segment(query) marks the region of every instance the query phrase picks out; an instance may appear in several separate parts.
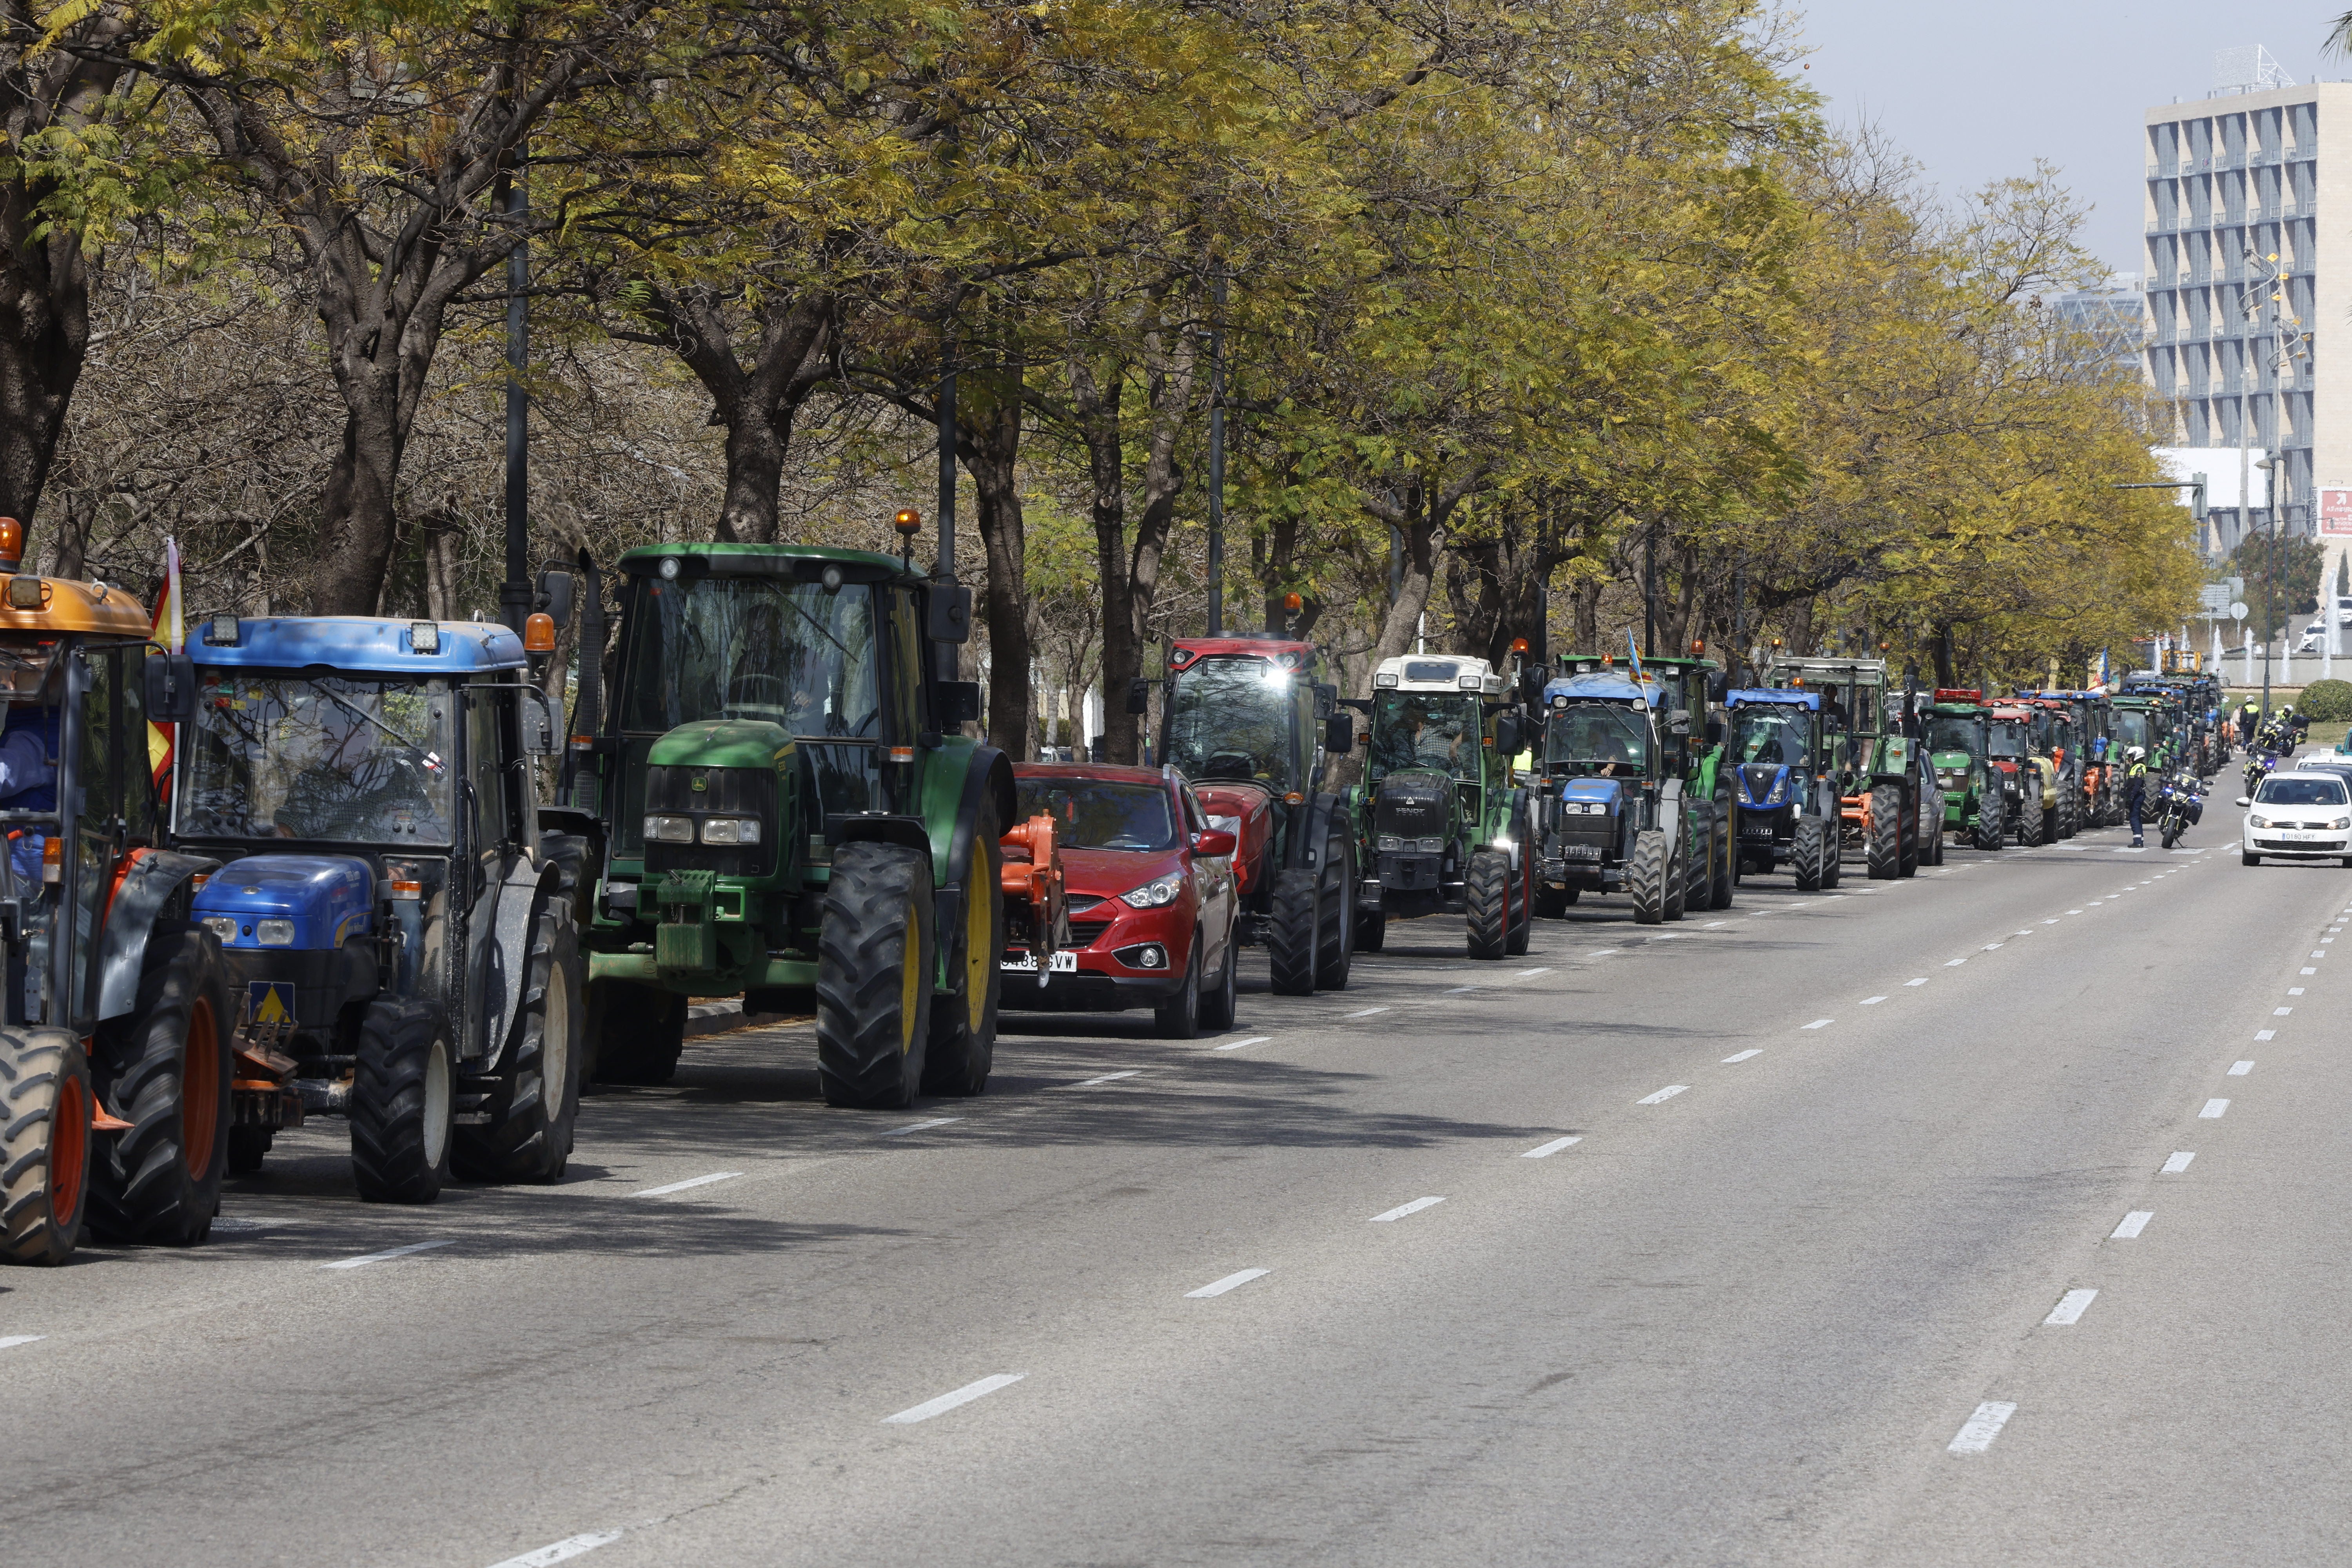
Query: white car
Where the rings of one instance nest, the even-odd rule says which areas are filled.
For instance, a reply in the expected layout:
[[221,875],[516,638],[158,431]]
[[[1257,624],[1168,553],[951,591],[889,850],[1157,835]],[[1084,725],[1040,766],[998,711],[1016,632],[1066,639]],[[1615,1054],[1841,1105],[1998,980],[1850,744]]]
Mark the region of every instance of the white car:
[[2286,859],[2338,858],[2352,868],[2352,797],[2344,777],[2336,773],[2298,770],[2273,773],[2263,781],[2253,797],[2238,797],[2238,805],[2248,807],[2242,829],[2242,858],[2244,865],[2258,866],[2264,857]]

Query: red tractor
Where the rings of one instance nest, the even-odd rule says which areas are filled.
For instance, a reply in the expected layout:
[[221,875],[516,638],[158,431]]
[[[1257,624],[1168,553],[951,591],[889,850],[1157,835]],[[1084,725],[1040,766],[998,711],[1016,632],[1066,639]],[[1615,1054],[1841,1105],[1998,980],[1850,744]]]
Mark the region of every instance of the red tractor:
[[[1339,710],[1337,687],[1318,681],[1318,651],[1310,644],[1263,634],[1177,640],[1170,650],[1158,757],[1187,778],[1215,827],[1234,833],[1239,842],[1234,859],[1240,941],[1267,948],[1273,991],[1290,995],[1346,987],[1355,944],[1357,882],[1352,835],[1340,797],[1318,788],[1327,755],[1353,749],[1353,719]],[[1149,693],[1139,680],[1129,709],[1141,712]]]

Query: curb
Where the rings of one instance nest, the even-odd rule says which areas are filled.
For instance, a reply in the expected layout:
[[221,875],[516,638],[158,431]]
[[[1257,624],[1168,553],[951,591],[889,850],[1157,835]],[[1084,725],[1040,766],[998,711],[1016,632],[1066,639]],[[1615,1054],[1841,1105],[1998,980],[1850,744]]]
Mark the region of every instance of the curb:
[[813,1016],[785,1015],[761,1013],[746,1015],[739,1000],[691,1005],[683,1037],[688,1039],[750,1028],[769,1026],[780,1024],[813,1022]]

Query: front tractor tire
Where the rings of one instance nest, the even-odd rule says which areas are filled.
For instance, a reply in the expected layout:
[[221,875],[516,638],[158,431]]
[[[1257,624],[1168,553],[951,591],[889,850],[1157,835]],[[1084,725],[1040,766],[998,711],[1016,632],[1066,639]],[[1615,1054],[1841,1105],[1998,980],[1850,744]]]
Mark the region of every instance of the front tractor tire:
[[1319,990],[1344,990],[1349,983],[1356,935],[1355,906],[1358,885],[1350,840],[1335,837],[1327,843],[1321,859],[1323,914],[1318,928],[1316,952],[1316,984]]
[[1499,960],[1505,956],[1512,921],[1511,874],[1508,856],[1501,851],[1483,849],[1473,852],[1465,876],[1465,897],[1469,957],[1478,960]]
[[1265,937],[1272,992],[1285,995],[1307,995],[1314,993],[1321,908],[1319,879],[1314,871],[1295,868],[1277,872],[1272,890],[1272,909]]
[[97,1039],[107,1099],[116,1118],[130,1123],[93,1162],[89,1213],[92,1230],[112,1240],[185,1246],[203,1242],[209,1231],[227,1164],[232,1055],[226,1027],[231,1016],[216,942],[208,931],[157,930],[150,938],[136,1002],[130,1015],[101,1024]]
[[656,1087],[670,1082],[682,1052],[689,1006],[688,996],[627,982],[608,980],[587,984],[583,1062],[598,1083]]
[[503,1058],[504,1071],[488,1083],[487,1122],[457,1127],[452,1146],[452,1168],[466,1181],[550,1184],[562,1178],[572,1147],[583,1065],[584,980],[572,905],[566,899],[550,899],[536,921],[521,1000]]
[[1870,880],[1894,880],[1901,875],[1902,805],[1900,789],[1892,785],[1877,785],[1869,794],[1866,851],[1866,874]]
[[1634,924],[1656,925],[1667,918],[1668,879],[1680,868],[1674,866],[1667,833],[1659,828],[1637,832],[1633,853],[1626,868],[1626,888],[1632,900]]
[[359,1194],[363,1201],[418,1205],[434,1202],[450,1177],[456,1099],[450,1034],[438,1007],[416,1000],[383,997],[371,1004],[362,1023],[349,1112],[353,1173]]
[[2042,844],[2045,839],[2045,813],[2038,786],[2024,789],[2021,796],[2021,806],[2017,826],[2018,843],[2021,847],[2032,847]]
[[1790,859],[1796,889],[1801,892],[1817,892],[1822,886],[1828,855],[1835,851],[1825,849],[1824,839],[1833,837],[1825,832],[1822,819],[1811,816],[1799,816],[1793,827]]
[[1513,877],[1515,916],[1509,925],[1506,942],[1506,956],[1523,956],[1529,951],[1533,932],[1536,882],[1533,872],[1534,856],[1522,833],[1520,837],[1520,868]]
[[951,994],[933,998],[922,1088],[927,1092],[962,1097],[982,1094],[992,1069],[1002,991],[1002,957],[1005,936],[999,830],[992,805],[983,805],[974,826],[973,847],[962,900],[964,927],[948,957]]
[[919,1091],[929,1041],[934,950],[932,888],[929,857],[903,846],[859,841],[837,848],[823,908],[816,995],[819,1084],[828,1103],[836,1107],[895,1110],[912,1105]]
[[1980,851],[1996,852],[2004,847],[2006,841],[2005,806],[2000,795],[1979,796],[1972,836],[1974,847]]
[[0,1030],[0,1262],[51,1267],[65,1262],[74,1250],[84,1217],[91,1168],[91,1122],[96,1102],[89,1069],[79,1039],[66,1030]]

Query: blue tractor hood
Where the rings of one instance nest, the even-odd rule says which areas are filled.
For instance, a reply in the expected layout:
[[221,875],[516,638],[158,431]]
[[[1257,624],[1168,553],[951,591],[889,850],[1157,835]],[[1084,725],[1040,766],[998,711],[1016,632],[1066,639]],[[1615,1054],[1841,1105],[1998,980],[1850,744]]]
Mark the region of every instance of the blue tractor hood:
[[215,918],[211,930],[221,934],[231,921],[236,929],[220,937],[225,949],[264,948],[258,927],[265,921],[291,922],[292,941],[266,943],[270,950],[330,951],[371,930],[374,890],[373,868],[357,857],[303,855],[259,855],[237,858],[212,873],[193,901],[197,919]]
[[[192,626],[186,651],[197,666],[291,669],[323,667],[336,673],[403,676],[462,676],[475,672],[523,668],[526,660],[520,639],[506,626],[490,623],[417,622],[383,617],[322,616],[319,617],[254,617],[238,620],[231,641],[226,617]],[[421,632],[431,651],[418,650]]]
[[1769,704],[1802,707],[1811,710],[1819,710],[1822,699],[1819,692],[1780,689],[1738,689],[1727,693],[1726,709],[1735,709],[1743,705],[1762,705]]
[[1614,810],[1622,797],[1622,781],[1614,778],[1588,777],[1569,779],[1563,785],[1560,794],[1561,800],[1585,803],[1599,802]]
[[1545,708],[1552,706],[1555,698],[1565,698],[1570,700],[1614,700],[1638,702],[1654,709],[1664,703],[1665,694],[1664,687],[1648,679],[1635,681],[1630,675],[1609,671],[1596,671],[1557,679],[1547,683],[1542,693]]

